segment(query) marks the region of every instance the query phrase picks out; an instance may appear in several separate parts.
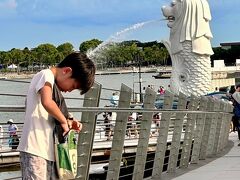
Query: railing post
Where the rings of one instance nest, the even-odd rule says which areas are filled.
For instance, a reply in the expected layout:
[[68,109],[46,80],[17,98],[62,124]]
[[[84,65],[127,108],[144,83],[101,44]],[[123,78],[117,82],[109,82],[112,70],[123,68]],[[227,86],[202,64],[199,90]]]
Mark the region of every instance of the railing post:
[[[162,173],[165,155],[167,143],[169,127],[169,125],[171,117],[172,112],[163,112],[161,116],[160,126],[159,131],[159,135],[157,141],[157,145],[155,154],[153,170],[152,175],[153,179],[160,179]],[[173,102],[173,98],[174,96],[171,92],[167,91],[166,91],[164,96],[164,100],[163,109],[172,109]]]
[[218,104],[218,100],[214,100],[213,103],[213,109],[214,113],[211,114],[211,122],[209,136],[208,145],[207,149],[206,156],[211,157],[213,153],[213,150],[215,142],[216,131],[218,118],[219,113],[216,111],[218,111],[218,107],[216,106],[220,106]]
[[[113,138],[111,151],[107,175],[107,180],[118,180],[119,178],[122,155],[124,144],[125,134],[128,120],[129,112],[124,112],[120,113],[117,113],[116,122],[114,129],[114,133]],[[123,84],[121,86],[119,102],[118,108],[129,108],[130,106],[131,97],[132,89]]]
[[[186,114],[187,113],[183,113],[179,112],[177,113],[176,114],[176,119],[173,121],[174,127],[173,133],[171,146],[170,147],[170,151],[168,167],[168,172],[170,173],[174,173],[176,170],[179,153],[180,145],[181,141],[181,138],[183,127],[184,118]],[[178,99],[178,107],[177,105],[178,110],[186,110],[187,104],[187,98],[184,94],[180,93]]]
[[[227,113],[228,125],[228,130],[229,130],[230,125],[233,114],[232,115],[233,111],[233,106],[231,104],[227,104],[227,111],[228,115]],[[227,143],[229,136],[229,131],[228,131],[226,133],[226,143]]]
[[[136,155],[134,169],[133,178],[131,179],[135,180],[139,180],[143,179],[145,166],[147,155],[148,146],[150,134],[151,126],[152,122],[153,114],[152,112],[144,112],[142,116],[142,118],[140,128],[139,141],[138,143]],[[144,100],[144,108],[149,109],[153,109],[156,98],[156,92],[155,92],[149,88],[147,88]]]
[[[190,159],[190,155],[192,144],[193,139],[194,129],[196,118],[196,114],[190,112],[190,113],[187,114],[187,122],[185,131],[184,140],[182,147],[182,151],[180,163],[180,167],[184,167],[184,168],[188,167],[188,166]],[[199,103],[199,99],[192,95],[191,98],[190,102],[188,107],[189,111],[193,111],[197,110],[197,107]]]
[[[209,138],[211,126],[212,120],[212,116],[214,115],[206,113],[208,114],[206,114],[204,129],[202,139],[200,151],[200,154],[199,159],[202,160],[206,158],[207,151]],[[214,106],[214,102],[213,98],[209,97],[208,98],[207,110],[209,111],[213,111]]]
[[[193,163],[197,164],[199,161],[200,148],[201,146],[202,138],[205,122],[206,114],[202,112],[200,113],[198,113],[196,119],[196,127],[194,135],[194,141],[192,153],[191,163]],[[199,109],[199,111],[206,111],[207,108],[208,98],[204,96],[202,96],[200,100]]]
[[225,141],[225,132],[226,124],[225,120],[226,122],[227,105],[226,103],[222,103],[222,107],[221,111],[225,114],[222,114],[221,121],[222,122],[221,125],[220,136],[220,140],[218,148],[218,150],[216,151],[221,152],[223,150]]
[[225,148],[226,144],[227,146],[229,136],[229,132],[231,119],[233,114],[231,114],[233,111],[233,106],[231,104],[227,104],[226,107],[226,109],[224,119],[224,128],[225,126],[224,131],[223,144],[223,148]]
[[[78,145],[77,150],[78,148],[77,174],[76,179],[81,180],[87,180],[89,175],[89,166],[90,168],[92,150],[95,131],[96,120],[97,116],[96,112],[82,112],[82,115],[81,122],[83,125],[83,127],[78,137]],[[95,83],[93,87],[85,94],[83,105],[85,107],[98,107],[99,103],[100,96],[101,90],[101,85]]]
[[216,156],[217,152],[218,154],[218,149],[219,143],[221,139],[220,140],[221,127],[222,123],[222,119],[224,111],[223,112],[224,107],[223,109],[224,105],[224,102],[223,102],[219,100],[216,102],[216,106],[215,110],[218,112],[216,116],[216,123],[217,121],[216,128],[215,139],[213,148],[212,155]]

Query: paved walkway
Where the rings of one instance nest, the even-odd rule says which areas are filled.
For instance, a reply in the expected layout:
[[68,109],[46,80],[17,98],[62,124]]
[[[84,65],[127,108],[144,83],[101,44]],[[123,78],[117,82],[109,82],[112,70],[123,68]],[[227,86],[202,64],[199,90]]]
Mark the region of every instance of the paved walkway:
[[224,152],[216,158],[208,158],[207,160],[203,160],[204,162],[200,161],[199,164],[195,165],[191,165],[185,170],[177,170],[177,174],[171,177],[168,175],[169,176],[162,179],[167,180],[167,179],[182,180],[240,180],[240,146],[237,146],[239,142],[238,138],[237,133],[231,133],[229,139],[230,140],[228,146]]

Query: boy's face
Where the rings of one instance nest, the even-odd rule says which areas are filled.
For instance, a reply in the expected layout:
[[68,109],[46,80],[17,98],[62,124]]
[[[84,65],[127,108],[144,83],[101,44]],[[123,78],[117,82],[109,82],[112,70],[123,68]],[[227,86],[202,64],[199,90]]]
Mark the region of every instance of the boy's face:
[[62,68],[62,71],[60,75],[56,78],[56,82],[58,87],[60,91],[65,92],[71,92],[73,90],[78,89],[80,88],[80,84],[75,79],[71,78],[72,74],[72,69],[68,67],[64,67],[66,68]]

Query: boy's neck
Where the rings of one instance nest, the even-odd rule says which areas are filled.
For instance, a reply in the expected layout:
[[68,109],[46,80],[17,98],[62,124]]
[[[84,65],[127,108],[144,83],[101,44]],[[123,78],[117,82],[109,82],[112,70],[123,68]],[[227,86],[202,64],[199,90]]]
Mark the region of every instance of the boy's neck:
[[59,68],[55,67],[51,67],[50,69],[52,72],[54,76],[54,78],[56,78],[58,73],[59,73],[58,70],[59,72]]

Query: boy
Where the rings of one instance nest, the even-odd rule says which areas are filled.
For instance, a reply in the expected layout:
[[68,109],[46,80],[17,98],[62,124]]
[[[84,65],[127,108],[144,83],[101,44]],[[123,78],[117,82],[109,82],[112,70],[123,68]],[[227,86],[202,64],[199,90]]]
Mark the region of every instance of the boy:
[[[20,159],[23,179],[45,180],[50,179],[57,179],[55,171],[54,160],[55,162],[53,131],[56,123],[53,119],[57,120],[62,129],[62,135],[65,135],[69,130],[72,123],[69,121],[70,126],[68,127],[67,112],[62,112],[60,108],[62,103],[57,101],[54,96],[54,89],[57,88],[59,92],[70,92],[75,89],[80,89],[82,95],[90,89],[94,82],[95,74],[95,67],[93,62],[85,55],[81,53],[76,52],[69,55],[55,67],[43,70],[36,74],[31,81],[27,95],[25,118],[22,135],[18,149],[20,152]],[[73,123],[78,123],[77,125],[79,132],[81,129],[81,124],[76,121]],[[65,106],[65,102],[63,101],[63,106]]]

